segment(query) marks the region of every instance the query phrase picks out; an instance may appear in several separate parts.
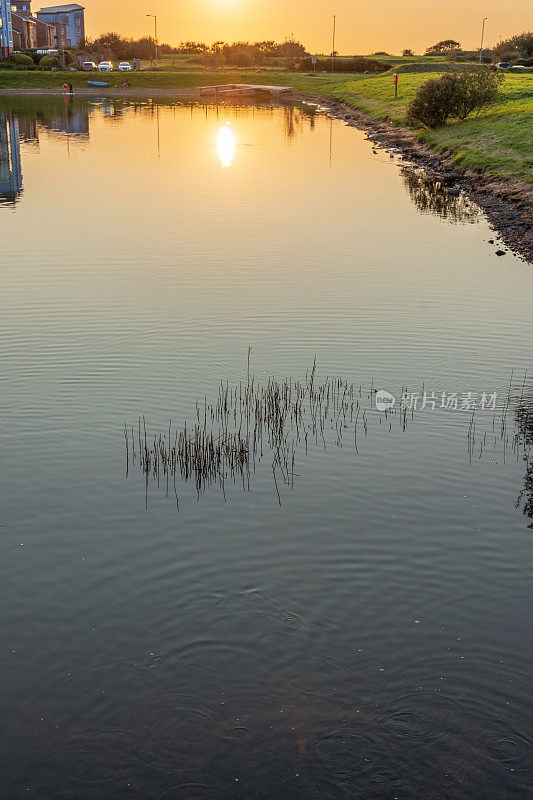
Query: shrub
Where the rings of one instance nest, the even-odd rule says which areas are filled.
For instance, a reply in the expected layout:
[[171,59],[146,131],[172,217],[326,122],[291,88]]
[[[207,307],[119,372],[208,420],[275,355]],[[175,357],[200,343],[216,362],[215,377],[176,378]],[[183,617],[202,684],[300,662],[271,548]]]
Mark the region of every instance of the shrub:
[[34,66],[34,62],[31,56],[21,53],[16,53],[11,56],[9,60],[17,67],[22,68],[31,68]]
[[500,90],[503,80],[502,74],[493,69],[474,72],[465,72],[455,76],[460,90],[457,95],[457,106],[454,110],[454,116],[464,119],[475,111],[479,113],[482,109],[496,102],[500,96]]
[[416,95],[407,108],[406,116],[408,124],[414,125],[419,124],[429,128],[435,128],[446,124],[450,117],[464,119],[475,111],[479,112],[483,108],[495,102],[499,97],[499,91],[502,80],[502,76],[495,71],[487,69],[482,71],[473,71],[443,75],[439,78],[430,79],[421,86]]
[[58,58],[54,56],[50,55],[46,55],[41,58],[39,66],[42,69],[47,70],[51,70],[54,68],[58,68],[60,63]]
[[429,128],[435,128],[446,124],[448,118],[452,116],[457,106],[460,89],[459,85],[454,74],[446,74],[438,78],[434,78],[427,81],[421,86],[415,97],[407,107],[406,116],[408,124],[420,124]]

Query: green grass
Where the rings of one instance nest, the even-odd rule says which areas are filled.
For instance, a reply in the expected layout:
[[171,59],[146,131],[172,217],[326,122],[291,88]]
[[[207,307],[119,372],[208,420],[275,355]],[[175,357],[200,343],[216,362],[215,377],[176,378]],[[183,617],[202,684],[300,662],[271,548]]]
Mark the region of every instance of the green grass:
[[[75,87],[86,87],[88,80],[103,80],[119,88],[126,77],[133,88],[146,90],[148,97],[152,89],[168,90],[193,89],[203,85],[242,82],[256,84],[272,83],[291,86],[298,92],[326,100],[342,101],[355,110],[363,112],[374,120],[382,120],[401,126],[405,125],[405,108],[427,77],[427,68],[442,70],[451,66],[425,59],[416,72],[394,68],[378,76],[345,74],[307,74],[286,72],[279,68],[267,69],[221,69],[216,72],[195,67],[149,71],[133,72],[126,75],[94,73],[55,73],[0,70],[0,89],[35,89],[60,88],[65,81],[71,81]],[[436,149],[448,149],[454,152],[457,163],[475,169],[482,169],[506,178],[516,178],[533,183],[533,69],[523,73],[505,74],[502,101],[478,116],[452,123],[433,131],[418,131],[417,136]],[[399,71],[399,86],[398,99],[394,100],[393,71]]]

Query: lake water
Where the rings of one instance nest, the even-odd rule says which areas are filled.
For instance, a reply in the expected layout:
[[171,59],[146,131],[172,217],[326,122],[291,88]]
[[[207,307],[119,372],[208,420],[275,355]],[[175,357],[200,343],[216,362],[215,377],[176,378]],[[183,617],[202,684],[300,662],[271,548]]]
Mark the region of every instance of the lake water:
[[[221,107],[23,98],[0,101],[1,418],[0,602],[3,620],[0,665],[0,798],[186,800],[353,798],[360,800],[523,800],[533,794],[531,585],[533,468],[523,457],[532,441],[530,368],[533,349],[533,269],[510,253],[498,259],[487,222],[477,209],[405,174],[398,157],[372,147],[361,132],[312,108]],[[308,381],[316,357],[316,386],[344,378],[360,415],[328,409],[322,439],[296,443],[289,482],[273,468],[268,446],[255,470],[200,487],[192,480],[147,477],[125,450],[124,423],[132,446],[143,414],[149,438],[197,422],[225,384],[244,388],[270,380]],[[395,414],[377,411],[375,388],[396,396]]]

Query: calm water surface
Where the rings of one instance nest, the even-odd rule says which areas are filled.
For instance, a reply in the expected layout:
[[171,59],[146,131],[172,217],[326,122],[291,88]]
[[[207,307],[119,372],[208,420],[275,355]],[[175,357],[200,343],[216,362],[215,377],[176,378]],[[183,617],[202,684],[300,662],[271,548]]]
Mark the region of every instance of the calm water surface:
[[[0,663],[0,797],[81,800],[98,797],[158,800],[281,799],[523,800],[533,794],[531,586],[533,470],[508,443],[532,443],[531,426],[518,427],[515,382],[526,399],[531,396],[533,270],[511,254],[496,258],[490,228],[476,209],[402,174],[400,160],[372,147],[362,133],[311,109],[133,105],[26,98],[1,102],[0,123],[1,418],[0,604],[3,623]],[[144,414],[150,435],[195,419],[195,403],[216,398],[220,381],[246,382],[248,346],[254,380],[303,379],[317,358],[317,380],[342,375],[372,405],[372,388],[497,396],[501,408],[514,375],[504,439],[493,411],[477,412],[475,453],[467,446],[471,411],[420,408],[405,430],[370,409],[355,452],[352,425],[339,448],[332,418],[326,444],[297,449],[294,488],[281,483],[279,505],[268,457],[258,467],[246,492],[239,481],[197,496],[194,483],[178,481],[179,503],[134,467],[126,478],[123,428]]]

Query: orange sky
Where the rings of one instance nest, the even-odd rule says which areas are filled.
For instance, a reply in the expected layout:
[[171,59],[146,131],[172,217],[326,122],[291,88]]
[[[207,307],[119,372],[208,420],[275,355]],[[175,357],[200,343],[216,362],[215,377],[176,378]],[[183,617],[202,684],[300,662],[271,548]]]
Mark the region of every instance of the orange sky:
[[449,0],[445,3],[438,0],[380,0],[376,2],[355,0],[255,0],[143,0],[79,0],[86,8],[87,35],[93,36],[108,30],[117,30],[123,34],[137,37],[153,30],[152,21],[146,18],[146,11],[158,14],[159,40],[177,44],[182,40],[245,40],[272,39],[280,41],[292,33],[312,51],[326,52],[331,49],[331,24],[333,12],[337,15],[337,49],[343,53],[368,53],[381,49],[395,54],[408,47],[420,54],[428,45],[445,38],[455,38],[466,48],[473,49],[479,46],[482,17],[487,16],[486,40],[489,45],[503,38],[533,27],[533,3],[529,0]]

